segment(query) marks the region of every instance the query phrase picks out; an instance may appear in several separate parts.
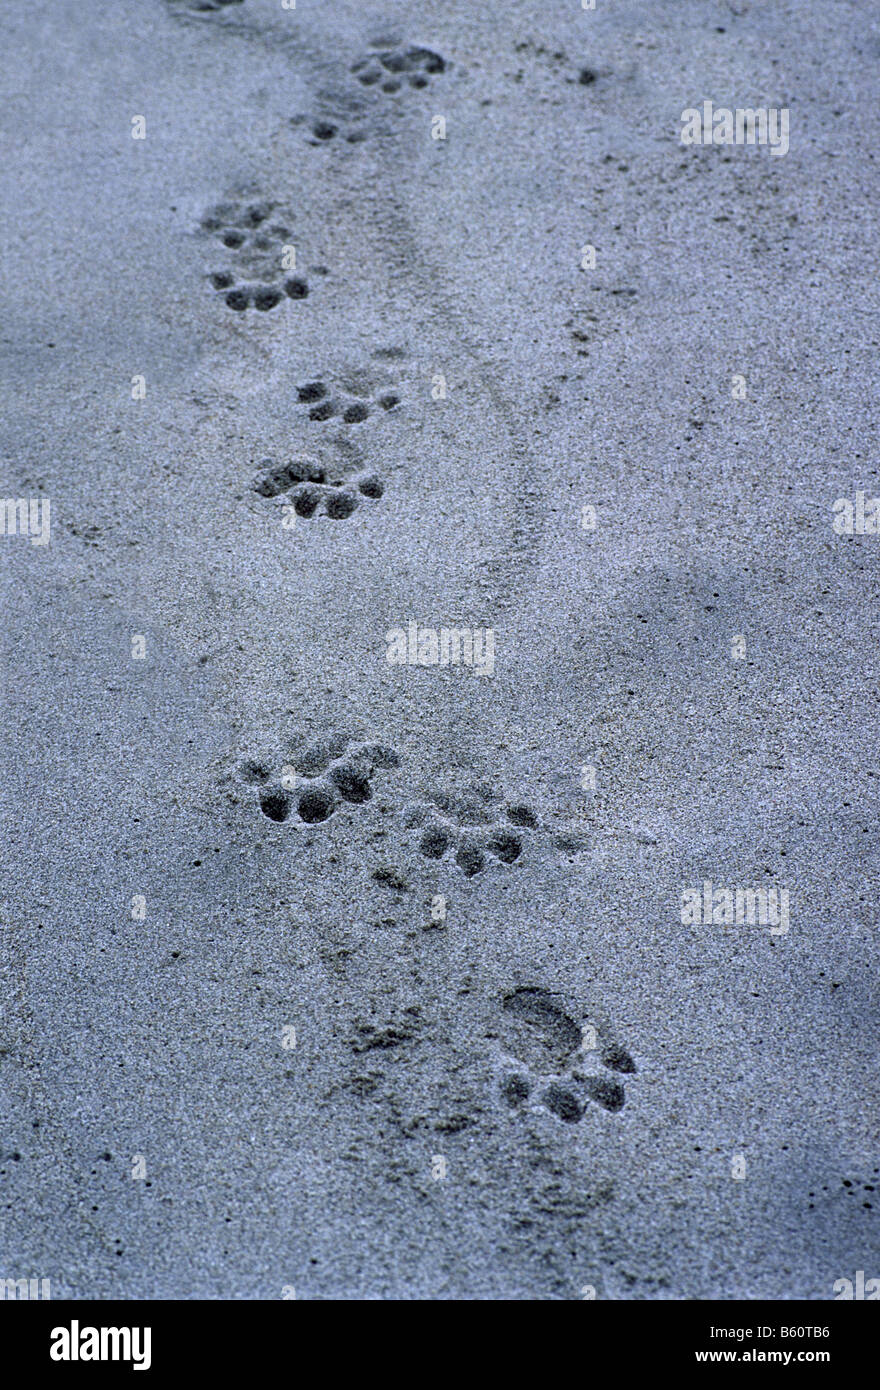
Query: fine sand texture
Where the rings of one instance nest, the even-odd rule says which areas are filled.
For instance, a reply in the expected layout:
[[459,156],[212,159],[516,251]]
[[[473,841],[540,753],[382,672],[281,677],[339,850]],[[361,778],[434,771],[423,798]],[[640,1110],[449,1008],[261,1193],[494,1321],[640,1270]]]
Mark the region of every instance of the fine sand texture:
[[[3,315],[0,336],[3,498],[28,503],[0,538],[3,871],[0,892],[0,1278],[50,1278],[53,1298],[490,1300],[831,1299],[835,1280],[880,1274],[877,1014],[880,536],[877,531],[879,12],[863,0],[573,0],[296,0],[5,0],[0,14]],[[681,143],[684,111],[786,110],[788,143]],[[17,520],[49,502],[50,538],[13,532]]]

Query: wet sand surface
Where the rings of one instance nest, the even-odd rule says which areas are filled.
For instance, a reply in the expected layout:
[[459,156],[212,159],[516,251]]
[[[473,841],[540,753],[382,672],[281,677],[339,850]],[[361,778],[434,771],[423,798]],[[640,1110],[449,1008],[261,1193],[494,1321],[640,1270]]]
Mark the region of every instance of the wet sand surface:
[[[877,105],[880,23],[863,4],[648,2],[348,3],[33,0],[3,8],[3,495],[51,501],[51,543],[0,536],[4,763],[0,967],[0,1277],[51,1277],[53,1297],[464,1299],[830,1298],[834,1280],[877,1270],[880,1166],[877,1066],[878,535],[835,532],[834,501],[877,492]],[[682,112],[710,98],[717,107],[790,109],[790,148],[681,144]],[[787,893],[777,924],[724,923],[683,924],[683,891]],[[482,661],[439,664],[442,628],[477,637]]]

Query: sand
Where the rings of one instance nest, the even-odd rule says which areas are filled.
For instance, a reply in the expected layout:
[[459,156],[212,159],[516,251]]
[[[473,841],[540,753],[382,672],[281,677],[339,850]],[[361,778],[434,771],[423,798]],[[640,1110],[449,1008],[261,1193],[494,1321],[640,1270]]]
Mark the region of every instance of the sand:
[[[3,496],[51,501],[51,542],[1,535],[5,852],[0,908],[0,1278],[49,1277],[54,1298],[313,1299],[830,1299],[835,1280],[880,1273],[877,1048],[877,535],[837,534],[833,506],[876,484],[878,22],[863,4],[627,0],[400,4],[257,0],[200,10],[194,0],[12,0],[3,9]],[[682,112],[709,99],[718,107],[790,109],[790,148],[681,145]],[[682,923],[682,893],[710,888],[787,893],[786,927],[720,921]],[[439,662],[443,628],[494,642],[492,663]],[[406,660],[387,660],[396,629]]]

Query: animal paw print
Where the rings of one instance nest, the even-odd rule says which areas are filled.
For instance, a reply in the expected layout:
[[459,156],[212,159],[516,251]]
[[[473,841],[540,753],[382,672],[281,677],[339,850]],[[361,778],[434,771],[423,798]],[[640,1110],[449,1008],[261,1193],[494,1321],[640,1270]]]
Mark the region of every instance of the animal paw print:
[[292,232],[282,216],[274,217],[275,204],[261,200],[245,203],[233,201],[215,205],[203,215],[200,225],[202,233],[214,238],[224,249],[224,263],[209,273],[213,289],[223,294],[227,307],[241,313],[251,307],[265,313],[281,304],[285,298],[299,300],[309,296],[309,285],[303,276],[286,272],[284,268],[284,248],[289,245]]
[[305,518],[324,515],[333,520],[348,518],[358,509],[362,498],[371,502],[383,497],[384,485],[375,473],[354,474],[350,479],[328,474],[327,470],[315,460],[297,460],[278,465],[268,458],[250,486],[262,497],[274,499],[281,505],[291,507],[296,515]]
[[605,1032],[587,1024],[579,1026],[556,994],[542,987],[529,986],[514,989],[502,999],[500,1032],[504,1050],[519,1068],[508,1068],[500,1084],[501,1097],[511,1109],[522,1109],[531,1098],[566,1123],[578,1123],[591,1102],[614,1114],[623,1108],[627,1096],[620,1076],[636,1074],[637,1067],[629,1052]]
[[487,855],[508,866],[518,860],[524,848],[525,832],[538,829],[538,819],[527,805],[509,804],[499,808],[501,798],[489,788],[476,787],[461,797],[438,793],[429,805],[417,805],[411,809],[407,822],[409,828],[422,828],[418,847],[425,858],[439,860],[452,851],[457,865],[466,877],[473,877],[485,868]]
[[244,0],[168,0],[173,10],[183,9],[198,14],[207,14],[221,11],[233,6],[241,5]]
[[426,48],[397,46],[376,52],[355,62],[349,69],[363,87],[375,87],[387,94],[397,93],[405,84],[412,88],[423,89],[429,86],[430,77],[445,72],[446,61],[438,54]]
[[392,411],[401,404],[400,392],[388,385],[382,386],[380,378],[375,373],[361,372],[352,374],[342,379],[337,389],[332,390],[324,380],[318,379],[305,382],[297,388],[298,403],[306,410],[309,420],[321,423],[335,418],[347,425],[363,424],[377,408],[385,412]]
[[352,145],[363,142],[368,136],[369,99],[371,93],[392,96],[406,89],[423,89],[429,86],[431,78],[446,71],[446,61],[438,54],[426,48],[400,45],[383,38],[372,45],[374,51],[351,65],[350,72],[363,91],[360,96],[350,92],[324,94],[320,115],[310,118],[301,115],[292,119],[294,127],[306,122],[309,132],[309,143],[313,145],[326,144],[339,138]]
[[345,734],[330,734],[323,740],[308,742],[290,757],[277,774],[270,758],[247,759],[238,767],[241,780],[255,787],[261,812],[270,820],[283,823],[292,816],[295,823],[310,825],[328,820],[344,803],[359,805],[372,799],[372,780],[377,770],[396,768],[400,760],[393,749],[376,743],[356,744]]

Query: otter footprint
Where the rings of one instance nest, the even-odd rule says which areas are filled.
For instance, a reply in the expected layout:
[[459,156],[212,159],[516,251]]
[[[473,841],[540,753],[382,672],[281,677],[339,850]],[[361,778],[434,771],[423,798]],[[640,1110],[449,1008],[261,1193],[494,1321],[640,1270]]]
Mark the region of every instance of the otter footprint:
[[399,94],[429,88],[432,78],[446,71],[447,61],[428,48],[398,44],[381,38],[371,45],[373,51],[354,62],[348,71],[356,84],[342,90],[320,93],[319,112],[312,116],[299,115],[290,121],[293,126],[305,125],[308,131],[308,142],[316,147],[338,140],[353,146],[363,142],[377,129],[370,125],[370,118],[377,106],[399,99]]
[[501,1037],[506,1053],[521,1064],[522,1070],[507,1071],[500,1083],[500,1094],[511,1109],[519,1109],[532,1097],[566,1124],[579,1122],[591,1102],[614,1114],[625,1105],[626,1093],[619,1076],[635,1074],[638,1068],[628,1050],[602,1030],[598,1030],[590,1024],[579,1025],[557,995],[541,986],[516,987],[501,1000]]
[[173,14],[178,14],[182,11],[200,16],[206,16],[213,13],[218,13],[243,4],[245,0],[165,0]]
[[281,305],[286,300],[299,300],[308,297],[309,285],[305,278],[284,268],[295,251],[291,243],[290,215],[279,210],[271,200],[255,199],[250,201],[229,201],[216,204],[205,212],[200,221],[200,233],[223,248],[208,276],[212,288],[223,296],[226,306],[238,313],[251,308],[265,313]]
[[277,504],[290,509],[288,516],[309,519],[322,515],[334,520],[347,519],[357,510],[363,499],[370,503],[377,501],[384,494],[384,484],[377,474],[370,472],[357,473],[348,478],[343,477],[340,470],[330,471],[316,460],[300,458],[281,464],[266,458],[251,484],[252,490],[262,497],[274,500]]
[[418,46],[383,48],[379,40],[376,46],[379,50],[352,63],[350,71],[362,86],[376,88],[386,95],[396,94],[405,86],[416,89],[424,89],[430,86],[430,78],[446,71],[446,62],[440,55],[426,48]]
[[492,789],[477,786],[460,796],[443,793],[435,794],[428,805],[418,803],[409,809],[407,827],[420,829],[419,850],[426,859],[440,860],[449,852],[465,877],[474,877],[492,860],[508,866],[519,860],[530,832],[538,829],[538,818],[529,806],[518,803],[505,803]]
[[336,386],[332,386],[322,377],[303,382],[297,388],[297,403],[310,421],[321,423],[334,419],[348,426],[360,424],[369,419],[375,412],[388,413],[395,410],[401,403],[401,394],[387,374],[368,369],[345,374]]
[[269,758],[245,759],[238,769],[240,779],[254,788],[261,813],[272,821],[309,825],[328,820],[343,804],[360,805],[370,800],[373,794],[372,781],[377,771],[396,768],[400,761],[394,749],[377,743],[354,743],[348,735],[331,733],[324,739],[305,743],[280,768]]

